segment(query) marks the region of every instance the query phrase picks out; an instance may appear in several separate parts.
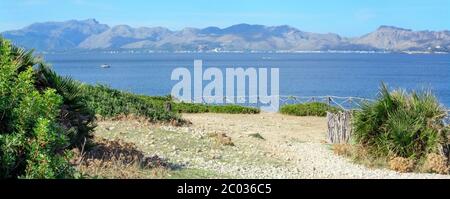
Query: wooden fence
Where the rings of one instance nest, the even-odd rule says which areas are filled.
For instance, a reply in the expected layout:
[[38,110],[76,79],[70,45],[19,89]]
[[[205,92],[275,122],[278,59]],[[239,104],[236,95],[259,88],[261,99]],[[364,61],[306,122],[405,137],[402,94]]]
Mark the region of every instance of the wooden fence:
[[349,142],[353,132],[351,121],[352,119],[352,112],[350,111],[343,111],[345,112],[333,113],[327,112],[328,130],[328,139],[329,143],[334,144],[345,144]]

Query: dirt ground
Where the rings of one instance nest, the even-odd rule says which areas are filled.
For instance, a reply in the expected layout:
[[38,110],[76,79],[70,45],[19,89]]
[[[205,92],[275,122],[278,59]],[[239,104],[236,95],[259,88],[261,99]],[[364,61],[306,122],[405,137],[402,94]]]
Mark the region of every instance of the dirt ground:
[[[282,115],[277,113],[263,113],[254,115],[230,114],[183,114],[182,117],[191,121],[192,125],[188,127],[177,127],[161,125],[144,124],[137,120],[105,121],[99,122],[95,135],[102,138],[111,139],[118,139],[134,143],[148,155],[156,155],[163,158],[177,166],[177,168],[167,173],[163,178],[282,178],[307,179],[354,178],[360,179],[409,178],[450,178],[448,175],[409,173],[399,173],[385,169],[373,169],[357,164],[346,158],[334,154],[326,140],[326,118],[316,117],[299,117]],[[232,141],[233,145],[220,145],[211,135],[224,134]],[[152,176],[143,176],[144,179]]]
[[207,129],[224,132],[233,137],[236,136],[243,136],[256,133],[261,134],[268,142],[275,143],[282,142],[286,140],[296,140],[306,142],[324,142],[326,138],[326,131],[327,127],[326,122],[326,118],[320,117],[304,117],[288,116],[276,113],[263,113],[255,115],[250,115],[216,114],[183,114],[183,118],[190,120],[193,124],[194,128]]

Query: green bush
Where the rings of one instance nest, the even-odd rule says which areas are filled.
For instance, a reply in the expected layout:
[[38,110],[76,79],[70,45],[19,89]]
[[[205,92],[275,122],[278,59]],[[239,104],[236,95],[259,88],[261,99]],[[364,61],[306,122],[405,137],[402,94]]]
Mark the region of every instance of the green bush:
[[63,103],[63,98],[53,89],[46,89],[40,92],[35,86],[34,74],[31,66],[24,67],[21,60],[17,58],[13,52],[13,46],[7,40],[1,40],[0,47],[0,147],[0,178],[68,178],[73,176],[73,169],[69,163],[70,154],[65,149],[69,145],[68,138],[65,131],[59,124],[57,120],[60,113],[60,108]]
[[163,98],[155,98],[142,96],[116,90],[103,85],[98,85],[94,86],[88,85],[83,85],[82,91],[87,103],[88,107],[97,114],[103,117],[114,117],[122,115],[133,115],[146,117],[153,122],[159,121],[168,122],[173,120],[182,121],[176,113],[165,111]]
[[325,103],[315,102],[310,103],[298,104],[297,104],[281,106],[280,113],[288,115],[301,116],[314,116],[325,117],[328,111],[329,112],[335,113],[341,111],[342,111],[342,109],[335,107],[329,105]]
[[80,147],[93,136],[91,134],[96,125],[94,123],[95,119],[95,113],[88,106],[86,97],[82,91],[82,84],[79,82],[74,80],[69,77],[62,77],[58,75],[47,66],[41,63],[35,71],[36,81],[36,86],[41,90],[47,88],[55,89],[57,93],[63,97],[63,103],[61,107],[60,115],[57,120],[67,133],[70,139],[70,147]]
[[174,109],[176,112],[185,113],[217,113],[238,114],[257,114],[261,111],[257,108],[240,106],[238,105],[207,105],[203,104],[187,103],[174,103],[173,105]]
[[209,109],[209,112],[215,113],[219,113],[238,114],[256,114],[260,113],[260,110],[257,108],[249,107],[245,107],[237,105],[225,105],[221,106],[217,105],[210,105],[206,107],[210,108]]
[[375,157],[397,157],[412,158],[417,160],[422,158],[428,153],[440,151],[447,143],[447,138],[448,130],[443,123],[443,119],[446,115],[445,108],[441,106],[430,91],[408,93],[401,90],[395,91],[390,93],[383,83],[377,102],[363,104],[362,110],[355,113],[354,122],[354,137],[356,142],[368,149],[369,153]]
[[[115,117],[121,115],[134,115],[146,117],[151,121],[170,121],[174,120],[183,123],[183,120],[179,117],[178,113],[205,113],[209,112],[214,113],[245,114],[255,114],[261,112],[256,108],[246,107],[234,105],[227,105],[223,106],[217,105],[211,105],[188,103],[177,103],[169,96],[148,96],[129,93],[113,89],[103,85],[98,85],[94,86],[90,85],[83,85],[82,92],[89,108],[102,117]],[[169,102],[173,108],[171,112],[166,111],[166,106]]]
[[[10,55],[15,61],[17,65],[17,73],[23,72],[29,68],[34,66],[33,78],[35,87],[41,92],[42,92],[49,88],[55,89],[57,94],[63,97],[60,114],[58,118],[58,122],[68,134],[70,141],[70,147],[79,147],[85,142],[86,138],[89,139],[95,126],[94,122],[95,118],[95,114],[88,108],[86,103],[81,94],[81,84],[67,77],[62,77],[58,75],[53,71],[41,60],[33,55],[33,51],[28,51],[15,46],[11,46]],[[0,41],[3,43],[4,39],[0,37]]]

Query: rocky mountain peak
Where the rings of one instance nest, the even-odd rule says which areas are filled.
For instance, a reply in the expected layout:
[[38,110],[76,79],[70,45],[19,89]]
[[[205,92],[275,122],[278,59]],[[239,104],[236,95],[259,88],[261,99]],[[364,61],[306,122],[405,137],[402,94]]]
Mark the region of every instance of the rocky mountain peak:
[[119,25],[111,28],[107,25],[103,24],[92,18],[79,21],[73,20],[62,22],[54,22],[36,23],[19,30],[5,32],[1,33],[4,37],[13,40],[16,44],[28,48],[33,48],[39,51],[81,50],[86,49],[92,50],[113,49],[142,49],[158,51],[195,51],[199,49],[205,50],[246,51],[305,51],[352,50],[358,51],[373,50],[405,51],[409,50],[420,51],[439,50],[450,51],[450,31],[417,31],[391,26],[381,26],[373,32],[357,38],[346,38],[333,33],[322,34],[302,31],[296,28],[287,25],[277,26],[267,26],[242,23],[223,28],[212,26],[203,29],[191,28],[185,28],[179,31],[172,31],[163,27],[142,27],[136,28],[126,25]]
[[392,26],[383,25],[381,26],[376,30],[379,31],[405,31],[410,32],[413,30],[409,29],[399,28],[400,27]]

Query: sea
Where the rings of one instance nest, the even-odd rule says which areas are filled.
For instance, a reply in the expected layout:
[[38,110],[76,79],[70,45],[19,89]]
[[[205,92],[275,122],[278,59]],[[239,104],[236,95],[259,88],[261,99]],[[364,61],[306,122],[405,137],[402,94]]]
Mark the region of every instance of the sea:
[[[412,54],[390,53],[145,53],[138,54],[124,53],[74,53],[72,54],[44,54],[44,58],[58,74],[71,77],[82,82],[90,84],[103,84],[118,89],[134,93],[156,96],[169,95],[173,86],[179,82],[171,80],[171,74],[175,68],[183,67],[193,71],[194,60],[203,60],[203,69],[210,67],[220,68],[225,74],[225,68],[279,68],[279,95],[284,96],[311,97],[320,96],[355,97],[376,99],[382,81],[391,89],[401,88],[409,91],[416,90],[431,90],[443,105],[450,107],[450,54]],[[107,64],[111,68],[101,68],[102,64]],[[205,85],[209,82],[205,81]]]

